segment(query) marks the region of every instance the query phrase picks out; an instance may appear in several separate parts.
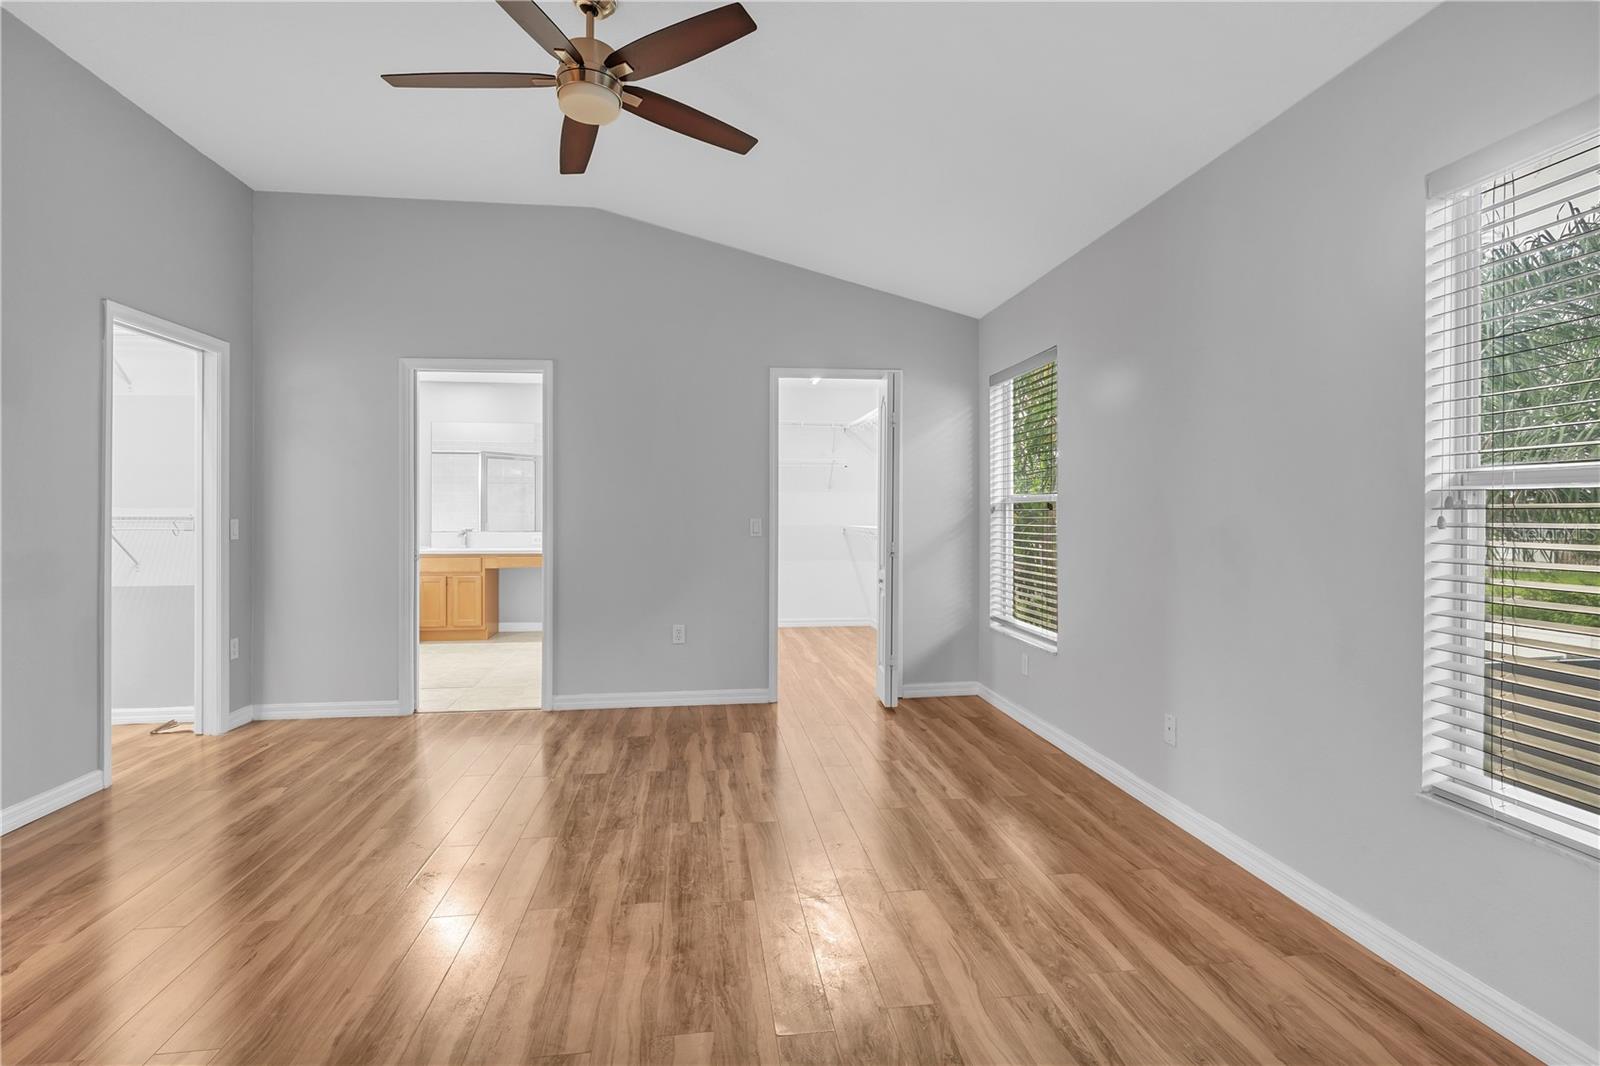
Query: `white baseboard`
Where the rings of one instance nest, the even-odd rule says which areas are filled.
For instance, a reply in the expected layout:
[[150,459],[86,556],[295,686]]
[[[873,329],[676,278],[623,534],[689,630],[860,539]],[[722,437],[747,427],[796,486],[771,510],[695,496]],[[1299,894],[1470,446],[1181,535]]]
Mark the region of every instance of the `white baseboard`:
[[103,789],[106,785],[104,772],[98,769],[0,810],[0,835],[10,832]]
[[900,695],[907,698],[924,698],[979,695],[979,685],[975,682],[932,682],[930,683],[902,683]]
[[856,618],[819,618],[779,619],[779,628],[838,627],[854,628],[859,627],[876,627],[875,619],[855,617]]
[[1542,1060],[1552,1064],[1600,1062],[1600,1051],[1327,889],[1081,741],[981,684],[977,693],[990,704],[1206,844],[1472,1016]]
[[194,719],[194,706],[175,706],[171,707],[129,708],[112,708],[112,725],[133,724],[163,724],[169,721],[176,721],[182,723],[192,723]]
[[225,726],[225,731],[230,731],[255,720],[255,707],[251,705],[246,705],[229,711]]
[[501,632],[542,632],[544,628],[542,622],[506,622],[502,621],[498,623],[498,627]]
[[287,703],[254,705],[252,718],[256,721],[398,716],[411,713],[401,710],[398,700],[307,703]]
[[744,689],[740,690],[704,690],[581,694],[554,697],[554,709],[558,710],[635,708],[642,707],[668,707],[694,705],[765,704],[775,701],[768,689]]

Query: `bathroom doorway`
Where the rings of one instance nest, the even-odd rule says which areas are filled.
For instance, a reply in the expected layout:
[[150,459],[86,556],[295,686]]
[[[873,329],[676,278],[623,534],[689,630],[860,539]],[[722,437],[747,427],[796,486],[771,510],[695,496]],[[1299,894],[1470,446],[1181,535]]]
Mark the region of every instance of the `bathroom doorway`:
[[511,360],[438,361],[406,360],[403,381],[409,497],[406,514],[408,603],[402,688],[417,713],[532,710],[549,706],[549,565],[548,364]]

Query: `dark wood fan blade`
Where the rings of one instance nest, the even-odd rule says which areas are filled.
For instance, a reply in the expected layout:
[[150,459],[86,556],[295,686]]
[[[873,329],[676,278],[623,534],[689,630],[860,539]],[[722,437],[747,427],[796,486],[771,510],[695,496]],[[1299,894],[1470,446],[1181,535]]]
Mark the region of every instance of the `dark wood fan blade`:
[[598,130],[597,126],[581,123],[569,118],[564,118],[560,143],[560,174],[584,174],[592,153]]
[[624,107],[640,117],[671,130],[742,155],[747,153],[759,142],[756,138],[730,125],[680,102],[637,86],[629,85],[624,93]]
[[606,61],[607,68],[626,67],[619,75],[625,81],[634,81],[662,73],[716,50],[754,31],[757,25],[741,4],[734,3],[687,19],[645,36],[613,52]]
[[519,26],[548,52],[560,61],[582,65],[582,57],[569,39],[534,0],[497,0],[500,7],[517,22]]
[[538,73],[496,72],[434,72],[430,73],[412,73],[386,74],[382,76],[387,83],[396,87],[443,88],[529,88],[554,86],[556,82],[555,76]]

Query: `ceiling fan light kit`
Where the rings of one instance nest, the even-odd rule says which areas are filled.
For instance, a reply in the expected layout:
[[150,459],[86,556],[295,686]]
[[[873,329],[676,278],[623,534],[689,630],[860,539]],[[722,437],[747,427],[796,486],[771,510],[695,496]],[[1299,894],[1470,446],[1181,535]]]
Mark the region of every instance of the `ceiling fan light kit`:
[[756,24],[740,3],[732,3],[686,19],[615,50],[594,36],[594,23],[615,13],[617,0],[573,0],[585,17],[586,35],[570,40],[533,0],[496,0],[500,7],[560,65],[555,74],[495,72],[414,73],[382,75],[391,86],[406,88],[556,88],[557,104],[564,117],[560,149],[560,169],[563,174],[585,172],[599,127],[611,123],[625,110],[658,125],[739,154],[749,153],[758,139],[674,99],[632,85],[636,81],[680,66],[755,31]]
[[609,124],[617,118],[622,108],[622,82],[604,70],[581,67],[566,67],[556,74],[558,106],[565,116],[579,122],[597,126]]

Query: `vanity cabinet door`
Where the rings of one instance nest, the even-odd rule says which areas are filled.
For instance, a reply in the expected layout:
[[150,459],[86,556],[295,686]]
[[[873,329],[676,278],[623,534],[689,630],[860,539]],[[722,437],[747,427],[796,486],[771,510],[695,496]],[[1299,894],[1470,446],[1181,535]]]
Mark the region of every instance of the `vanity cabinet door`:
[[454,628],[478,628],[483,626],[483,579],[481,574],[452,574],[447,577],[448,589],[448,624]]
[[447,578],[440,574],[424,574],[420,576],[419,597],[419,628],[426,629],[444,628],[447,624]]

